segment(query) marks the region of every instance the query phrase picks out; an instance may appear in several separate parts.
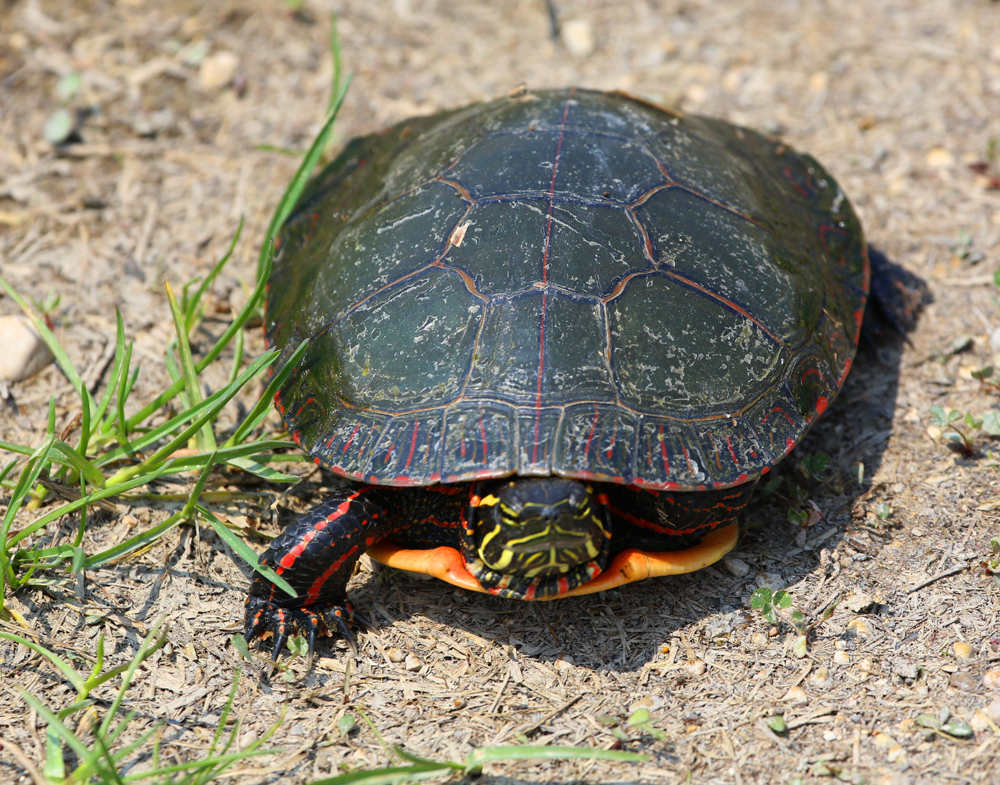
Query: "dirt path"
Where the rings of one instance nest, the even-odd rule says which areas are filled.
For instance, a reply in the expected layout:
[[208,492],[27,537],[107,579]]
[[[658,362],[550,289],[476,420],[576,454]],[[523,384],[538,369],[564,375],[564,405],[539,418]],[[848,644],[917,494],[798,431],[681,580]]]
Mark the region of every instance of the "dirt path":
[[[616,741],[599,716],[623,717],[637,704],[648,706],[666,741],[636,731],[626,748],[648,752],[654,761],[637,766],[566,762],[488,767],[491,781],[759,783],[812,781],[824,771],[867,783],[1000,783],[1000,727],[975,714],[1000,698],[1000,687],[984,674],[1000,668],[999,588],[983,568],[991,537],[1000,537],[997,443],[980,439],[981,453],[968,460],[951,451],[927,414],[934,404],[980,414],[998,406],[997,396],[969,374],[992,361],[989,336],[1000,326],[1000,291],[991,283],[1000,255],[1000,4],[986,0],[873,1],[671,0],[553,2],[561,38],[543,1],[404,0],[285,3],[248,0],[238,3],[18,0],[0,6],[0,274],[23,294],[42,300],[58,293],[57,332],[79,369],[98,361],[120,309],[140,360],[153,369],[172,329],[161,280],[178,285],[205,272],[223,252],[243,215],[245,238],[212,295],[221,314],[244,301],[267,220],[298,159],[324,115],[331,77],[328,14],[338,12],[344,62],[355,78],[336,130],[340,141],[405,117],[496,96],[521,84],[622,89],[692,112],[711,114],[773,133],[822,160],[850,195],[873,243],[929,282],[934,296],[909,344],[882,347],[882,363],[863,355],[841,398],[803,446],[832,455],[835,475],[862,461],[868,478],[864,490],[802,482],[823,517],[803,536],[785,521],[787,505],[774,497],[756,504],[737,554],[749,571],[713,568],[685,578],[653,581],[581,600],[529,606],[474,596],[399,575],[362,573],[353,592],[358,605],[373,609],[382,629],[360,636],[361,652],[345,688],[346,649],[325,645],[312,682],[266,684],[247,673],[235,703],[246,741],[288,712],[271,744],[285,753],[248,762],[236,782],[300,782],[389,761],[367,726],[344,739],[336,720],[362,708],[386,739],[421,755],[463,757],[472,746],[519,742],[612,746]],[[213,535],[184,528],[142,557],[87,574],[83,594],[23,591],[9,601],[49,648],[90,651],[103,631],[112,663],[129,660],[143,631],[163,612],[171,623],[170,645],[141,673],[129,704],[144,720],[168,719],[163,746],[180,759],[205,753],[239,658],[227,641],[241,624],[245,575]],[[759,585],[785,585],[803,610],[816,613],[839,595],[847,596],[800,660],[788,651],[795,636],[786,624],[774,631],[747,603]],[[48,398],[55,395],[60,423],[73,417],[69,385],[52,367],[16,389],[23,416],[0,415],[0,438],[38,445],[44,436]],[[0,671],[53,706],[65,705],[73,694],[47,664],[26,650],[0,642]],[[17,694],[0,687],[0,732],[38,763],[44,731]],[[84,546],[108,545],[150,519],[147,510],[95,521]],[[47,118],[64,105],[77,120],[79,140],[56,152],[42,134]],[[945,711],[973,725],[973,739],[959,740],[921,728],[915,718]],[[288,503],[297,507],[323,484],[315,473]],[[0,780],[28,778],[0,750]],[[73,72],[83,76],[76,93],[61,101],[58,86]],[[790,730],[778,737],[762,720],[782,712]],[[968,658],[956,656],[955,643],[969,643]],[[17,310],[2,297],[0,313]]]

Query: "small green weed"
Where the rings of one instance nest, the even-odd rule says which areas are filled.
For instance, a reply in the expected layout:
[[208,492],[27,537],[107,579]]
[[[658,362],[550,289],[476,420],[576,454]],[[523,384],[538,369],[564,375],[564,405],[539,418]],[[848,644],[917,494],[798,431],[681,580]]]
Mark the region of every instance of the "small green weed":
[[792,604],[792,596],[784,590],[774,590],[769,587],[760,587],[751,595],[751,608],[758,610],[765,619],[773,624],[777,624],[783,621],[791,625],[799,635],[793,645],[792,652],[795,657],[800,658],[804,657],[808,651],[809,635],[819,626],[830,618],[836,610],[839,598],[827,606],[819,618],[807,623],[804,613]]
[[[929,409],[931,423],[944,431],[954,449],[966,457],[972,457],[977,453],[976,446],[976,433],[980,431],[987,436],[1000,436],[1000,412],[992,411],[988,412],[981,417],[976,417],[970,413],[963,413],[954,409],[948,409],[938,406],[934,406]],[[957,423],[961,422],[963,427]]]

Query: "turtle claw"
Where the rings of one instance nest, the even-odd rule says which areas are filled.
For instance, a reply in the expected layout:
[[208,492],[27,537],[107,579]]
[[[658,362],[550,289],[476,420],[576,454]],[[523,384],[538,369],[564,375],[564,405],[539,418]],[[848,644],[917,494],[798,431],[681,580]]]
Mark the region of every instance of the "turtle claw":
[[275,637],[274,645],[272,649],[271,657],[272,661],[276,663],[280,655],[282,649],[286,643],[287,637],[284,633],[279,633],[273,637]]

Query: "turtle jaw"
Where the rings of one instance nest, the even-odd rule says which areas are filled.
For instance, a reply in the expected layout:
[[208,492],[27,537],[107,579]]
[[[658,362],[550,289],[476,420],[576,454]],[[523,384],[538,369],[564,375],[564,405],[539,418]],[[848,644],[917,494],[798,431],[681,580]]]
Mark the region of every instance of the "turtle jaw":
[[600,574],[607,561],[611,538],[611,532],[601,527],[598,531],[574,532],[572,536],[548,531],[526,542],[521,538],[506,541],[495,564],[488,564],[480,555],[466,562],[465,567],[486,592],[507,598],[525,600],[554,598],[565,594],[592,580]]

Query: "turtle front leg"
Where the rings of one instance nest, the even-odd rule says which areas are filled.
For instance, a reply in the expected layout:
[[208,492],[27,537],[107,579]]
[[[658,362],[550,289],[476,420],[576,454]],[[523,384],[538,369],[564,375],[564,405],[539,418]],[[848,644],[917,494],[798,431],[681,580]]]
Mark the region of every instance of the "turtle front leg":
[[346,587],[356,562],[369,547],[394,529],[383,492],[373,486],[343,490],[326,499],[286,528],[259,558],[259,563],[271,567],[292,586],[296,593],[293,598],[258,573],[254,574],[245,607],[244,636],[248,643],[256,637],[272,634],[275,638],[271,657],[276,660],[290,633],[301,632],[307,636],[310,666],[317,635],[340,633],[356,654],[357,646],[347,622],[354,621],[354,613],[346,597]]

